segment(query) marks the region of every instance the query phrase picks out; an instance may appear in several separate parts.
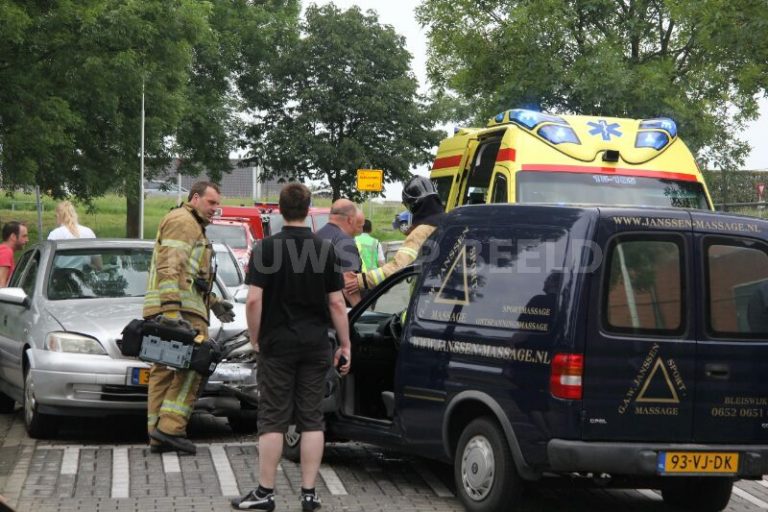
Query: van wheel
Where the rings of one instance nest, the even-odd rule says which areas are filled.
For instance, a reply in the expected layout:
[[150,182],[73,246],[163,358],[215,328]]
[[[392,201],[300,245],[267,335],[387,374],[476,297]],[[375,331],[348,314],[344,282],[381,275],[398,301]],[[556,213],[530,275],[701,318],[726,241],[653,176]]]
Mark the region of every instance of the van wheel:
[[0,414],[6,414],[14,412],[15,408],[15,400],[0,392]]
[[284,435],[283,444],[283,457],[293,462],[300,463],[300,455],[301,433],[296,430],[296,425],[292,424]]
[[410,224],[406,221],[400,221],[398,227],[400,232],[404,234],[406,234],[410,228]]
[[56,432],[56,427],[50,416],[42,414],[38,412],[38,405],[35,393],[35,388],[31,370],[27,369],[24,375],[24,400],[23,405],[25,425],[27,431],[30,437],[40,439],[45,439],[53,436]]
[[496,421],[488,417],[482,417],[472,421],[463,431],[460,437],[454,459],[454,475],[458,494],[466,509],[473,512],[488,512],[500,510],[513,510],[522,490],[522,481],[517,473],[507,441]]
[[733,482],[732,478],[706,477],[669,477],[669,481],[662,488],[662,496],[665,503],[671,506],[684,510],[707,512],[718,512],[724,509],[729,502],[732,492]]

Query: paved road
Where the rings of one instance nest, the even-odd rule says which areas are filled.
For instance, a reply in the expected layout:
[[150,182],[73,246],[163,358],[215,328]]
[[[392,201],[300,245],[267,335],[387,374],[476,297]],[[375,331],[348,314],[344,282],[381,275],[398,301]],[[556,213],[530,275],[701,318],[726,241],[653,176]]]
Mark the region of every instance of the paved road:
[[[225,421],[205,416],[195,417],[190,427],[190,435],[200,447],[196,456],[152,455],[144,443],[142,420],[62,421],[60,436],[50,441],[35,441],[26,436],[18,410],[14,415],[0,415],[0,490],[19,511],[229,511],[228,498],[251,488],[256,484],[258,465],[257,447],[253,436],[239,436],[231,433]],[[402,454],[354,443],[328,445],[318,486],[326,511],[396,511],[401,512],[464,510],[453,494],[450,467]],[[561,511],[565,512],[628,511],[670,512],[657,492],[649,490],[584,489],[567,482],[552,488],[537,487],[527,491],[520,508],[526,512]],[[739,481],[727,510],[734,512],[768,510],[768,482]],[[299,466],[289,461],[282,461],[278,478],[278,510],[300,510],[297,498],[300,481]]]

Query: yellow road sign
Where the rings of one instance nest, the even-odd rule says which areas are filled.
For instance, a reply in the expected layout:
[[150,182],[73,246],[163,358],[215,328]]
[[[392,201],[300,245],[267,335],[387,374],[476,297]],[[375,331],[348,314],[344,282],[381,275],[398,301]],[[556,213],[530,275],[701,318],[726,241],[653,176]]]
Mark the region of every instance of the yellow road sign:
[[383,189],[383,170],[377,169],[357,169],[357,187],[358,191],[375,192],[381,192]]

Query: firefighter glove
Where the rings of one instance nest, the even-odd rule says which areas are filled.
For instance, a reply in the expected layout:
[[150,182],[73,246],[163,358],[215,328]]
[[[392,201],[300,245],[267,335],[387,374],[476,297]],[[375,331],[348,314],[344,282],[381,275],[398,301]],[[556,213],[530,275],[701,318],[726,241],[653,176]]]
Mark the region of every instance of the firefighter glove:
[[189,329],[190,331],[194,330],[190,322],[181,317],[178,311],[167,311],[157,317],[157,321],[169,327]]
[[233,310],[233,304],[228,301],[222,300],[217,302],[213,305],[211,309],[216,316],[222,323],[234,322],[235,314]]

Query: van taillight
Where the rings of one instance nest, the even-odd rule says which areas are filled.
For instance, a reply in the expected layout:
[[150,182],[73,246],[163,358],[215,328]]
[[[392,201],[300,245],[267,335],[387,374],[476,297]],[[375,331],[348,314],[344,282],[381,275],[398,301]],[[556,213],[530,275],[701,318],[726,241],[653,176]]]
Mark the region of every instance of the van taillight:
[[582,380],[584,359],[582,354],[574,354],[560,353],[554,355],[551,366],[550,389],[551,394],[558,398],[578,400],[582,398]]

